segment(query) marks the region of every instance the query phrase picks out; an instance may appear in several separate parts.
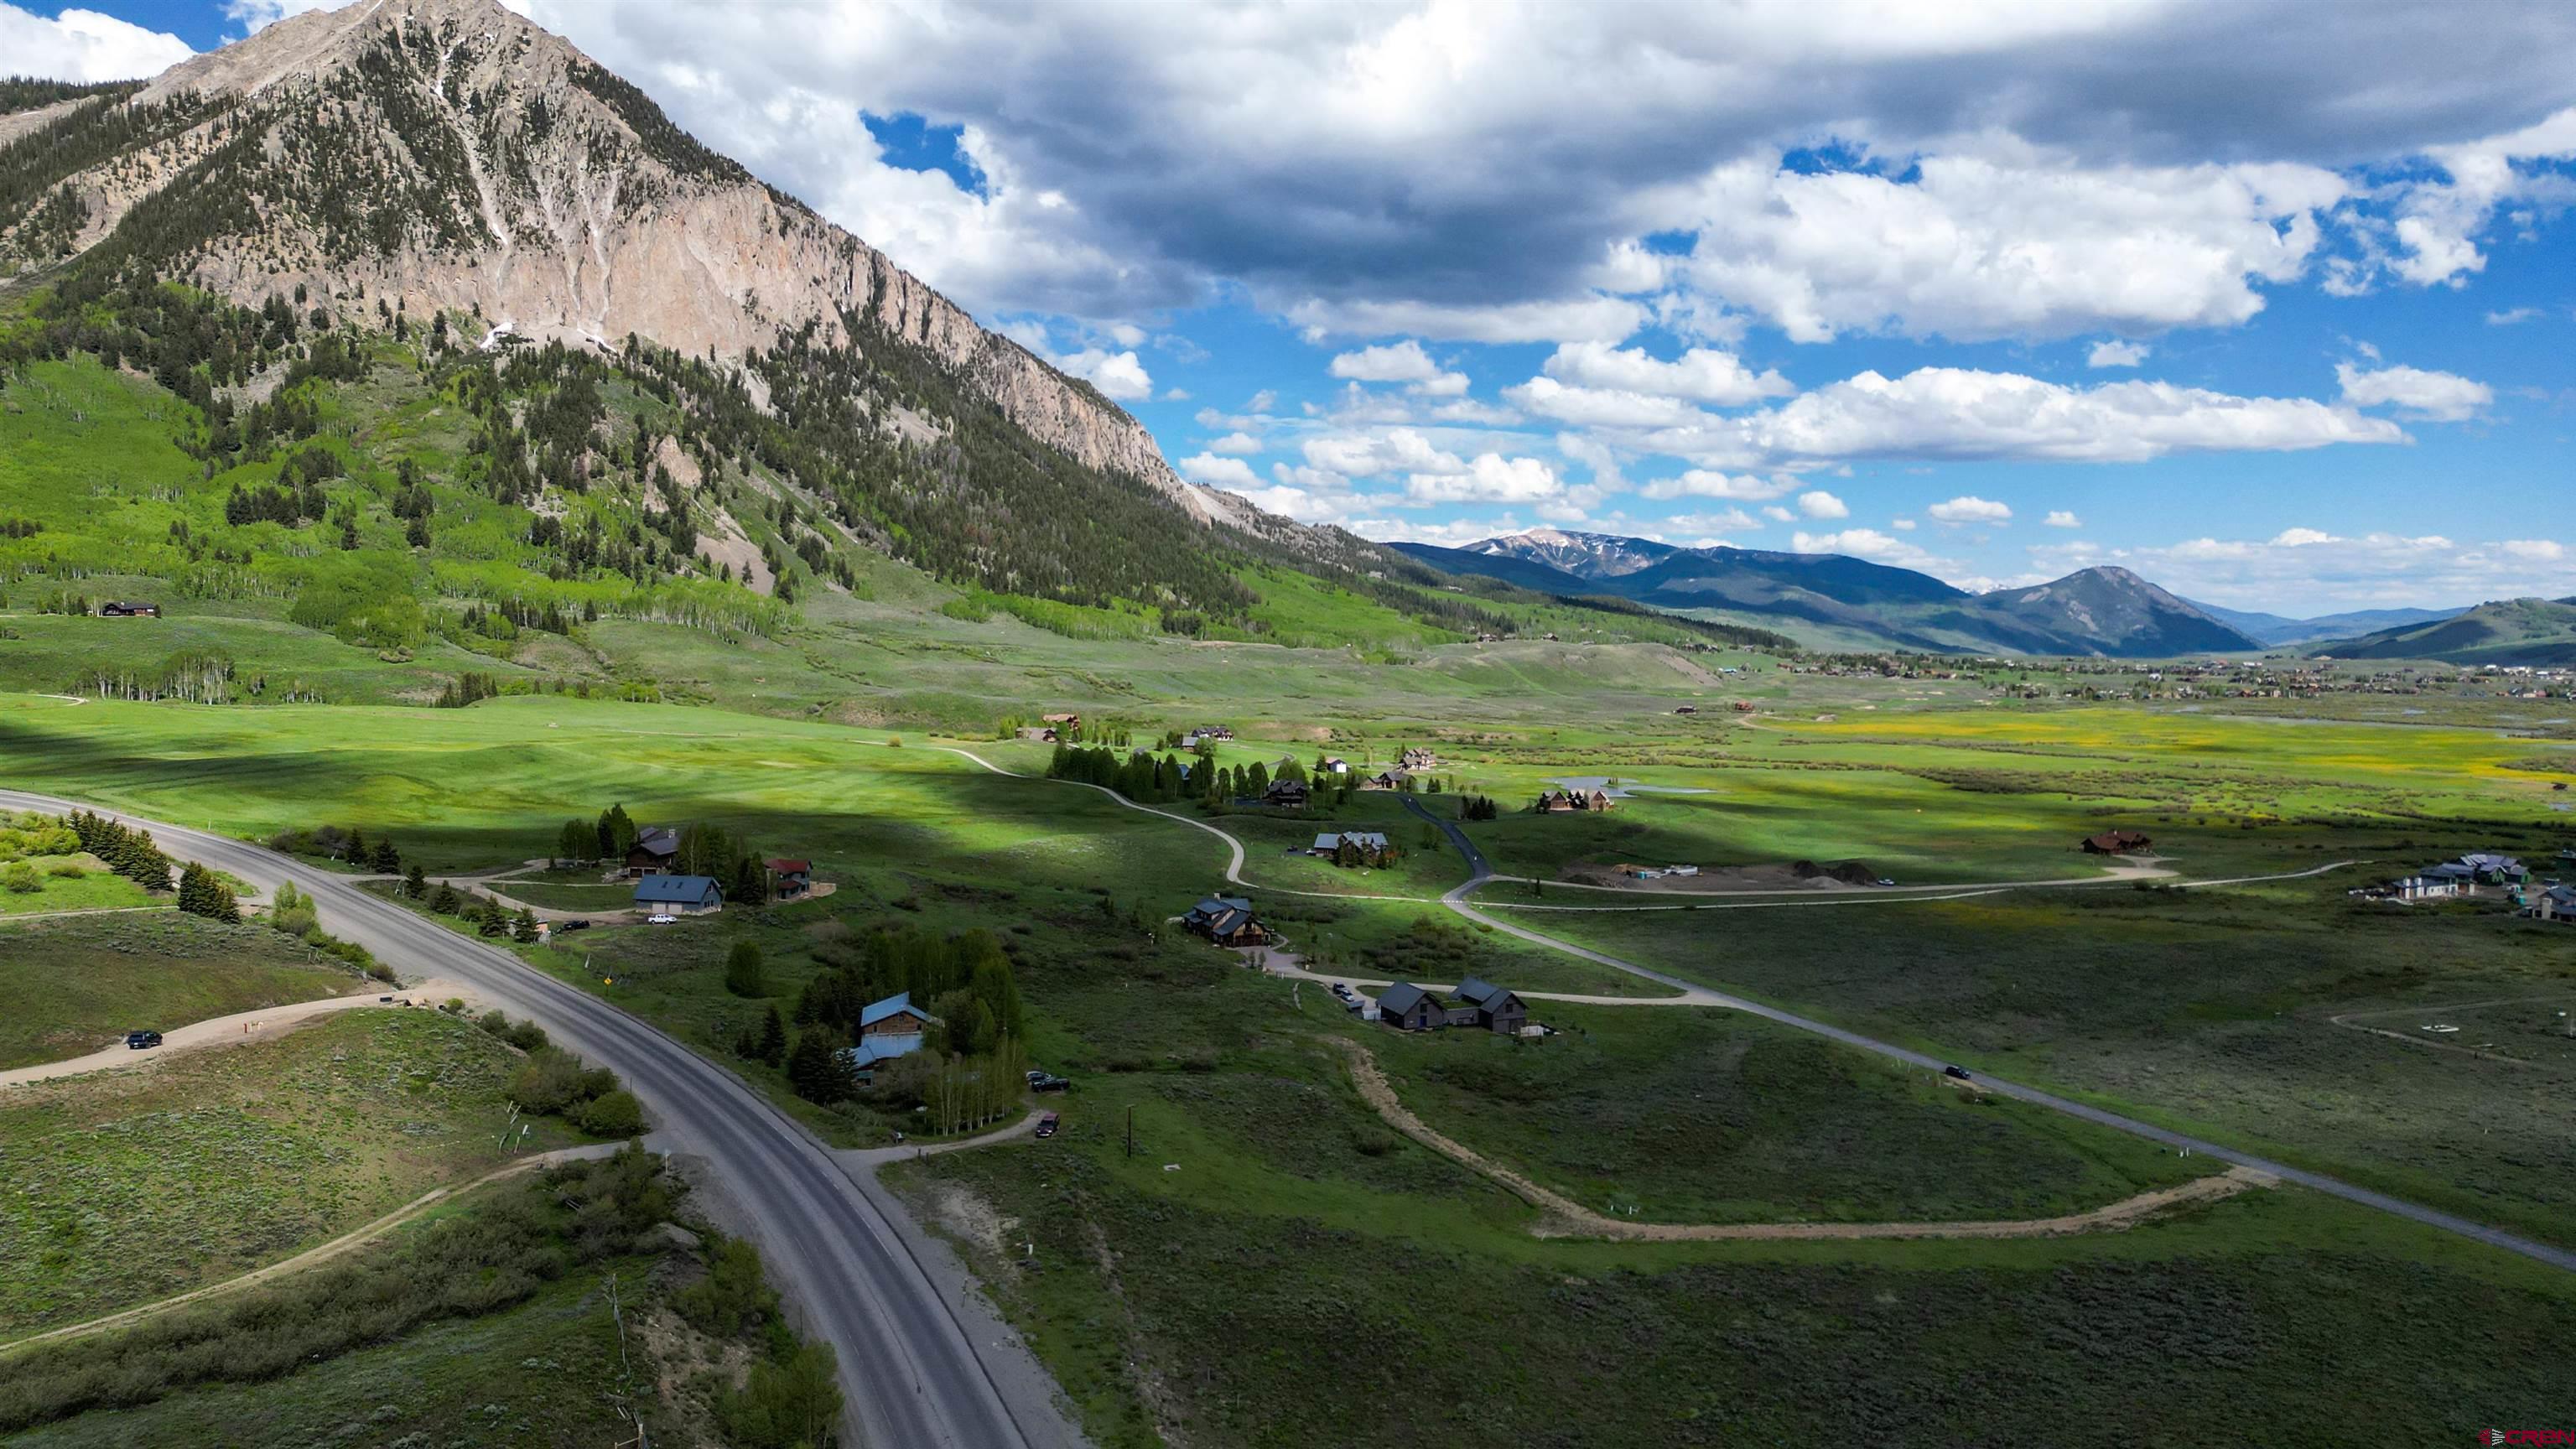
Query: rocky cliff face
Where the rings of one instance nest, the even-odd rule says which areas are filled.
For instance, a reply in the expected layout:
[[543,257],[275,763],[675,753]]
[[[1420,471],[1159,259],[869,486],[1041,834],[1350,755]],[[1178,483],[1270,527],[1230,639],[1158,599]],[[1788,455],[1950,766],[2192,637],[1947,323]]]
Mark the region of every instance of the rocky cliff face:
[[[341,10],[305,14],[170,69],[127,102],[97,101],[89,130],[120,129],[90,153],[56,144],[79,164],[45,191],[57,208],[42,236],[32,209],[0,218],[0,260],[43,263],[114,245],[248,305],[301,288],[337,309],[398,312],[420,323],[440,311],[478,315],[496,331],[614,346],[630,333],[692,355],[735,356],[811,326],[828,340],[868,348],[872,329],[927,351],[1030,435],[1087,465],[1137,477],[1193,517],[1276,537],[1295,527],[1177,477],[1137,420],[967,314],[870,247],[686,136],[640,93],[565,42],[489,0],[366,0]],[[182,217],[146,205],[183,174],[222,195]],[[0,142],[39,145],[83,116],[68,103],[39,125],[20,118]]]

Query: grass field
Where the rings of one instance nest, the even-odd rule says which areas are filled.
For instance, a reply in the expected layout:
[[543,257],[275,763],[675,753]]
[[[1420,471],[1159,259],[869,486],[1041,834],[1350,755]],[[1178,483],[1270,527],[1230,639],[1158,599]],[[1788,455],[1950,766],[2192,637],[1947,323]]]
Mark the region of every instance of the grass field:
[[[1703,913],[1517,913],[1518,920],[1573,941],[1938,1052],[1999,1074],[2137,1108],[2144,1115],[2564,1243],[2576,1239],[2576,1042],[2553,1034],[2576,1008],[2576,958],[2552,930],[2495,908],[2413,911],[2344,899],[2342,882],[2329,878],[2211,892],[2106,891],[2015,894],[1909,906],[1729,911],[1720,937],[1691,924]],[[2508,1039],[2519,1062],[2492,1061],[2339,1028],[2329,1018],[2346,1013],[2403,1011],[2401,1030],[2451,1016],[2449,1005],[2500,1001],[2479,1040]]]
[[2205,1168],[2162,1148],[2071,1126],[2059,1115],[1953,1090],[1932,1074],[1877,1061],[1816,1038],[1731,1012],[1543,1006],[1540,1016],[1564,1034],[1536,1047],[1478,1032],[1370,1035],[1374,1052],[1408,1107],[1452,1138],[1606,1214],[1655,1223],[2005,1219],[2077,1212],[2203,1175]]
[[[381,1215],[437,1185],[476,1175],[505,1160],[496,1142],[510,1110],[502,1091],[517,1054],[468,1022],[431,1011],[343,1012],[259,1044],[176,1055],[144,1071],[97,1074],[8,1089],[0,1108],[0,1333],[20,1332],[83,1319],[189,1290],[293,1253]],[[531,1151],[572,1140],[549,1119],[532,1119]]]
[[0,1069],[72,1057],[112,1044],[137,1027],[163,1029],[274,1005],[346,994],[370,984],[345,964],[261,925],[228,925],[172,911],[70,917],[0,924]]

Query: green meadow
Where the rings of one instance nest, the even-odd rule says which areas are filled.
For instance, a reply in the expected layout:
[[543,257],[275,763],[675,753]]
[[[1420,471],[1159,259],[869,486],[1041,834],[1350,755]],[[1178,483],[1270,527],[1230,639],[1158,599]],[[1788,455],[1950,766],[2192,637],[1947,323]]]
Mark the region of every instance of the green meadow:
[[163,909],[0,923],[0,1069],[74,1057],[118,1043],[135,1028],[163,1028],[282,1004],[330,997],[374,987],[346,964],[263,926],[224,924]]

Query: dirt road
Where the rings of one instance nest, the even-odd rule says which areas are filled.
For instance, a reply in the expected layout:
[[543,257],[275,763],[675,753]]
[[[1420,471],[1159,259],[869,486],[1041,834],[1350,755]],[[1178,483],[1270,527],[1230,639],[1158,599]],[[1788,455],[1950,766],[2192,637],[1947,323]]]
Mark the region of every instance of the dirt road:
[[471,999],[471,991],[450,982],[435,980],[399,990],[372,985],[352,994],[264,1008],[166,1029],[161,1047],[138,1050],[119,1044],[78,1057],[0,1071],[0,1089],[99,1071],[142,1068],[187,1052],[237,1046],[276,1037],[280,1029],[322,1014],[377,1006],[428,1008],[456,996]]
[[2171,1188],[2148,1192],[2085,1212],[2040,1219],[1928,1222],[1729,1224],[1645,1223],[1608,1217],[1500,1165],[1428,1127],[1400,1101],[1365,1045],[1343,1038],[1330,1039],[1349,1055],[1353,1080],[1364,1098],[1394,1128],[1504,1187],[1545,1214],[1531,1229],[1534,1236],[1595,1238],[1628,1241],[1824,1240],[2045,1237],[2125,1229],[2164,1213],[2228,1197],[2251,1187],[2276,1187],[2278,1178],[2242,1166]]

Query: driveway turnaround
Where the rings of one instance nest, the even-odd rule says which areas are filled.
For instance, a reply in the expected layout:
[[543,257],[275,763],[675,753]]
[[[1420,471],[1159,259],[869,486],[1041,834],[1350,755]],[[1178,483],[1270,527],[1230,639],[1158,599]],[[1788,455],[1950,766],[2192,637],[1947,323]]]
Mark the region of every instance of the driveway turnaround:
[[[460,982],[479,1002],[540,1023],[561,1046],[618,1071],[649,1111],[659,1143],[703,1160],[740,1210],[774,1280],[810,1334],[834,1344],[852,1441],[869,1449],[1059,1449],[1084,1443],[1043,1368],[982,1301],[964,1288],[967,1277],[941,1246],[899,1216],[865,1167],[850,1166],[736,1076],[616,1007],[337,877],[261,847],[109,809],[99,812],[150,831],[165,852],[230,873],[268,892],[289,877],[313,895],[324,929],[363,945],[400,973]],[[0,790],[0,808],[59,813],[89,805],[35,794]]]

